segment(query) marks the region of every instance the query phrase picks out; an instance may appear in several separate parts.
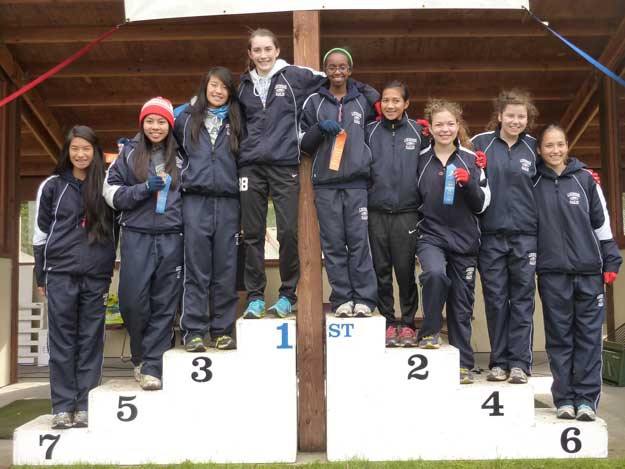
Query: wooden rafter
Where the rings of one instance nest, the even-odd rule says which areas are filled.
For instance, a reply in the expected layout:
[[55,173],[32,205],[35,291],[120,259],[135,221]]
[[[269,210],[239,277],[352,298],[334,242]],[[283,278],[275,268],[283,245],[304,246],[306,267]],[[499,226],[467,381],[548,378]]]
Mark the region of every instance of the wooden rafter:
[[[560,123],[567,132],[571,148],[575,145],[578,141],[592,120],[596,118],[599,109],[598,96],[597,94],[602,74],[601,76],[598,71],[592,71],[581,86],[575,97],[567,108],[562,117]],[[625,74],[625,68],[622,63],[625,59],[625,18],[623,18],[617,30],[611,38],[598,60],[607,67],[620,74]]]
[[[33,116],[29,119],[29,127],[35,132],[41,132],[40,139],[48,141],[48,137],[52,140],[53,145],[44,147],[52,159],[56,161],[56,156],[63,143],[63,138],[61,127],[43,99],[37,90],[34,89],[22,96],[27,104],[22,110],[22,115],[27,114],[27,109],[29,109],[40,125],[35,124]],[[16,86],[22,86],[28,82],[25,74],[20,65],[13,57],[6,45],[0,44],[0,66]],[[34,131],[33,126],[38,128]]]
[[[343,24],[329,24],[323,28],[322,35],[324,39],[398,38],[407,39],[412,38],[475,37],[542,37],[548,34],[537,25],[513,20],[506,20],[485,28],[477,22],[470,24],[460,24],[450,21],[421,21],[389,26],[380,25],[380,23],[360,24],[358,28],[345,28]],[[247,39],[249,32],[246,25],[242,24],[238,27],[225,24],[211,24],[159,22],[158,24],[150,23],[130,23],[107,40],[111,42],[121,42],[223,40]],[[96,25],[90,26],[68,26],[9,27],[0,31],[0,41],[9,44],[39,44],[89,42],[93,37],[108,30],[109,26]],[[582,21],[558,21],[558,29],[567,35],[577,37],[609,36],[613,29],[604,22]],[[268,25],[280,38],[289,38],[293,35],[288,24],[277,23]]]
[[56,162],[58,153],[61,146],[56,144],[51,138],[47,130],[43,126],[40,120],[36,117],[31,109],[27,106],[22,106],[21,115],[22,120],[30,130],[36,139],[41,145],[46,153],[52,161]]
[[[563,60],[546,60],[535,59],[527,61],[488,61],[484,62],[472,61],[429,61],[406,64],[378,64],[374,65],[358,64],[358,75],[379,74],[437,73],[478,73],[527,72],[565,72],[588,71],[591,66],[579,61],[573,62],[569,59]],[[192,63],[187,62],[160,64],[123,63],[115,62],[85,62],[73,64],[55,75],[55,79],[64,78],[81,78],[85,77],[96,78],[157,76],[187,76],[202,75],[208,70],[208,65]],[[53,67],[56,63],[41,63],[32,65],[28,68],[34,75],[38,75]],[[241,61],[223,65],[233,70],[241,70]]]

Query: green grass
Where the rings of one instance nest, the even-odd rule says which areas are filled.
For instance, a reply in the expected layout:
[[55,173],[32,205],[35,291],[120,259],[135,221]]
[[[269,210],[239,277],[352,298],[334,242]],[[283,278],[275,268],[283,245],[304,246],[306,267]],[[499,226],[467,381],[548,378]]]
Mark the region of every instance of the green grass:
[[51,402],[47,399],[25,399],[15,401],[1,408],[0,409],[0,439],[12,439],[14,429],[27,422],[41,415],[51,413]]
[[[598,469],[617,468],[621,469],[625,467],[625,458],[621,459],[599,460],[588,459],[568,460],[521,460],[469,461],[436,462],[424,461],[386,462],[377,463],[361,461],[351,461],[339,463],[325,463],[315,462],[303,465],[308,469],[411,469],[466,469],[471,468],[492,469]],[[139,467],[151,469],[173,468],[186,469],[211,469],[226,468],[230,469],[241,468],[275,469],[282,468],[290,468],[294,465],[278,464],[200,464],[185,463],[177,465],[154,465],[132,466],[126,467]],[[114,468],[120,466],[94,465],[78,465],[69,466],[75,468],[96,469]],[[12,466],[23,469],[30,468],[34,469],[40,466]],[[68,466],[46,466],[50,468],[59,468]]]

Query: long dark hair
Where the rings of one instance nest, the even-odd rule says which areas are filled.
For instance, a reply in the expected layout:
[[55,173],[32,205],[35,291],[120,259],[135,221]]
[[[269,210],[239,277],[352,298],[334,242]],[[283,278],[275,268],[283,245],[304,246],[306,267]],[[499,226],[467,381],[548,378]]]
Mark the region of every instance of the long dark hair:
[[90,143],[93,148],[93,159],[87,170],[87,174],[82,186],[82,193],[89,244],[95,241],[102,242],[112,238],[113,215],[106,203],[102,193],[105,170],[102,150],[98,139],[94,131],[89,127],[81,125],[76,125],[68,132],[54,172],[60,175],[73,169],[73,165],[70,159],[69,151],[71,143],[74,138],[81,138]]
[[[150,164],[150,160],[154,144],[145,135],[143,128],[143,122],[141,122],[141,126],[138,138],[138,142],[135,149],[133,159],[134,159],[133,170],[136,177],[139,181],[146,181],[148,176],[148,171]],[[170,175],[172,179],[171,184],[172,188],[176,187],[178,182],[179,174],[178,168],[176,162],[178,152],[177,149],[178,147],[173,132],[173,128],[169,124],[169,131],[163,143],[164,149],[165,172]]]
[[201,81],[199,89],[196,95],[196,100],[191,106],[190,115],[191,135],[191,139],[194,143],[198,142],[201,129],[204,127],[204,121],[208,107],[210,107],[206,93],[208,83],[213,76],[223,82],[228,91],[228,100],[229,108],[228,117],[230,128],[229,142],[231,151],[234,156],[238,156],[241,131],[241,113],[234,79],[230,70],[224,67],[218,66],[210,69]]

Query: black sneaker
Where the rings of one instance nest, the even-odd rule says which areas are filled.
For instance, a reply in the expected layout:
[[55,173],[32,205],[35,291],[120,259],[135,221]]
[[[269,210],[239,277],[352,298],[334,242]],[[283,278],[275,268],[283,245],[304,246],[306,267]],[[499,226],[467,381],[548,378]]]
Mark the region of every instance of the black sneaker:
[[190,340],[186,341],[185,346],[185,350],[188,352],[204,352],[207,350],[205,344],[200,336],[193,336]]
[[236,348],[236,342],[231,336],[227,335],[222,335],[210,340],[209,347],[215,348],[219,350],[231,350]]

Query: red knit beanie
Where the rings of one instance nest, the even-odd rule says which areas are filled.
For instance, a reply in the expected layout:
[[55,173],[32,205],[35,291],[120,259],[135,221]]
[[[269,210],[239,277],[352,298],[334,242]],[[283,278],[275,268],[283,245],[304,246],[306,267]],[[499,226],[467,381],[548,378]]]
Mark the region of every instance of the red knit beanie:
[[172,103],[168,99],[161,97],[155,97],[146,102],[141,109],[139,123],[142,124],[145,117],[151,114],[155,114],[161,116],[166,119],[173,129],[174,123],[174,116]]

